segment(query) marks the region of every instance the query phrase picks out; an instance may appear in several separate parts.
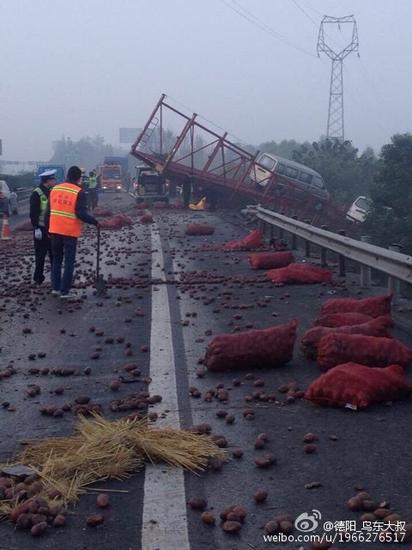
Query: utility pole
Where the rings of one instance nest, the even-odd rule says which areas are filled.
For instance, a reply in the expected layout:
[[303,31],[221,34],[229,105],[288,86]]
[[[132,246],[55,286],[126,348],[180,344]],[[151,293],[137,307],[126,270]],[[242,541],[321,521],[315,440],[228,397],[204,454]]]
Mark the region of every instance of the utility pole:
[[[350,53],[355,52],[359,55],[359,45],[357,25],[354,15],[345,16],[340,18],[325,15],[322,20],[320,25],[317,46],[317,51],[319,58],[321,53],[325,53],[332,61],[329,98],[329,103],[326,138],[338,140],[343,143],[344,139],[344,114],[343,91],[343,61]],[[326,29],[333,25],[337,25],[340,31],[342,25],[352,25],[352,37],[351,42],[340,51],[335,51],[327,42],[328,38]]]

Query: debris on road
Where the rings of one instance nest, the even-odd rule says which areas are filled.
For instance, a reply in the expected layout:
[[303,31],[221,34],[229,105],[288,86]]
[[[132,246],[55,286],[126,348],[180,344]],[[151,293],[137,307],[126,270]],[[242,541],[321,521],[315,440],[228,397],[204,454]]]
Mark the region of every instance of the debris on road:
[[[34,513],[41,513],[41,507],[45,509],[45,519],[55,520],[50,511],[52,503],[59,514],[84,493],[87,486],[95,482],[110,479],[122,479],[142,468],[145,462],[161,462],[193,472],[204,470],[210,458],[219,458],[225,455],[209,437],[170,428],[156,429],[149,426],[146,419],[140,421],[124,419],[111,422],[96,415],[90,419],[80,417],[76,432],[73,436],[44,439],[28,445],[16,459],[12,467],[29,465],[36,474],[26,477],[24,484],[20,482],[19,478],[0,476],[0,486],[3,497],[0,501],[0,517],[17,522],[20,516],[36,509]],[[107,495],[99,495],[96,500],[99,507],[107,507],[109,503]],[[87,523],[94,526],[102,522],[89,519]]]

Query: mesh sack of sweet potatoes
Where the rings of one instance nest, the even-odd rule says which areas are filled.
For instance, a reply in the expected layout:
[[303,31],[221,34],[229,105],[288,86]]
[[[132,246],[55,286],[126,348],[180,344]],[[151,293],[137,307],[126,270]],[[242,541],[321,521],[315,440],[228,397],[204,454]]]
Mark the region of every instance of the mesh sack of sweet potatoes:
[[140,223],[145,224],[149,224],[153,223],[153,216],[151,212],[147,212],[143,214],[140,219]]
[[301,345],[304,355],[309,358],[316,358],[319,342],[322,337],[328,334],[333,333],[358,334],[373,336],[390,337],[391,335],[390,330],[393,325],[393,322],[391,318],[387,316],[382,316],[375,319],[371,319],[367,322],[355,325],[342,326],[334,327],[316,326],[306,331],[302,338]]
[[324,302],[321,307],[321,316],[332,313],[341,313],[348,312],[365,314],[375,318],[384,315],[391,315],[391,305],[392,295],[382,295],[363,299],[344,298],[330,299]]
[[289,362],[292,358],[296,337],[297,321],[293,320],[285,324],[274,326],[264,329],[255,329],[233,334],[224,334],[214,337],[207,347],[205,362],[208,369],[212,371],[219,371],[258,367],[275,367]]
[[333,274],[329,271],[319,267],[309,264],[292,263],[285,267],[271,270],[266,273],[266,275],[273,283],[280,284],[313,284],[330,282]]
[[193,224],[195,223],[187,225],[185,233],[189,236],[205,236],[214,234],[215,230],[215,227],[208,224]]
[[118,214],[110,218],[106,218],[100,222],[100,228],[105,229],[115,230],[120,229],[124,227],[131,226],[133,223],[132,219],[128,216],[124,214]]
[[252,230],[247,236],[240,240],[231,241],[223,245],[223,250],[226,251],[251,250],[261,247],[263,244],[263,235],[262,231],[258,230]]
[[328,370],[337,365],[349,362],[354,362],[373,367],[385,367],[392,364],[399,364],[405,368],[412,359],[412,349],[407,347],[401,342],[395,339],[384,337],[367,336],[359,334],[346,334],[333,332],[322,337],[319,342],[318,347],[318,355],[317,359],[319,367],[323,370]]
[[101,207],[97,206],[99,207],[94,208],[93,213],[94,216],[97,217],[111,217],[113,216],[113,212],[109,208]]
[[345,312],[343,313],[333,313],[322,315],[314,322],[314,326],[334,327],[345,326],[358,325],[370,321],[374,317],[360,313]]
[[281,251],[277,252],[267,252],[253,253],[248,256],[248,258],[250,265],[253,269],[267,269],[280,268],[285,267],[294,261],[294,257],[292,252],[288,251]]
[[336,366],[323,374],[310,385],[305,394],[305,398],[319,405],[326,406],[348,407],[358,409],[362,409],[376,403],[401,399],[407,397],[412,392],[412,386],[405,377],[404,369],[399,365],[394,364],[383,368],[373,368],[352,362]]

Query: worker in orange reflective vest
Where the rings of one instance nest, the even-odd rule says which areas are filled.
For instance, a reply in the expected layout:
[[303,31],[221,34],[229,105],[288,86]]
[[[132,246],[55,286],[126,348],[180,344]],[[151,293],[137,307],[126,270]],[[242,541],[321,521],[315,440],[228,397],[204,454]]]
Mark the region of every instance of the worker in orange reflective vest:
[[[87,212],[87,196],[81,187],[82,179],[82,173],[80,167],[72,166],[68,170],[65,182],[57,185],[51,190],[49,200],[49,233],[51,237],[51,242],[53,258],[52,271],[52,294],[63,299],[73,296],[70,292],[72,283],[76,256],[77,240],[81,234],[82,222],[98,226],[97,220]],[[64,258],[64,269],[62,277],[62,268]]]

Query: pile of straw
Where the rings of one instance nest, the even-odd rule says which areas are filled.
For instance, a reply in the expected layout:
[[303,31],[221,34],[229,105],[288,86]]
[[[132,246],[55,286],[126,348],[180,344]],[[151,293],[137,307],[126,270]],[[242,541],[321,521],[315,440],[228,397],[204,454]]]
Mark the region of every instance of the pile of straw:
[[[31,467],[38,475],[44,486],[44,490],[38,496],[50,501],[50,494],[57,491],[61,493],[60,502],[66,506],[77,501],[80,495],[86,491],[86,487],[95,482],[111,479],[123,479],[142,468],[145,462],[162,462],[194,472],[205,470],[209,458],[223,458],[224,454],[209,437],[197,435],[190,432],[166,428],[158,429],[148,424],[146,419],[140,420],[132,420],[125,418],[114,421],[109,421],[100,416],[96,415],[91,418],[80,417],[76,432],[71,436],[40,440],[31,444],[14,460],[12,464],[21,464]],[[1,501],[0,506],[0,516],[8,516],[16,504],[11,501]]]

